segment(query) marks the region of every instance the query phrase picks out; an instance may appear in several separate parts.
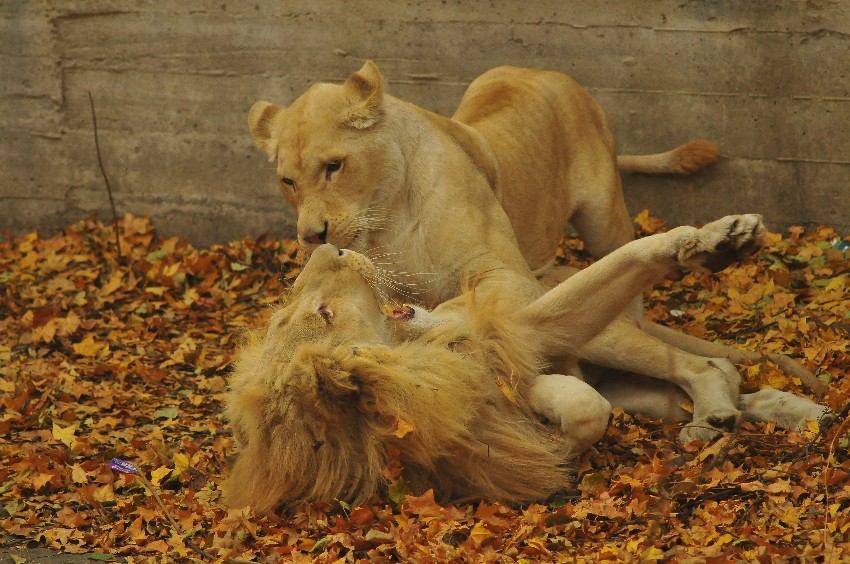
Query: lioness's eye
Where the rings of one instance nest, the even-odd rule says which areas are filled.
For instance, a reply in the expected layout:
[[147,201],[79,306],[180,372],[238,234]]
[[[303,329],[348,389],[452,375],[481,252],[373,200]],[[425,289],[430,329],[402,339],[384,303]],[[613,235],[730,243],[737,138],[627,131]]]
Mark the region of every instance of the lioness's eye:
[[341,167],[341,161],[337,160],[333,160],[326,164],[326,179],[329,180],[334,172],[338,171]]
[[282,183],[293,188],[294,190],[294,182],[291,178],[285,177],[281,177],[280,180]]

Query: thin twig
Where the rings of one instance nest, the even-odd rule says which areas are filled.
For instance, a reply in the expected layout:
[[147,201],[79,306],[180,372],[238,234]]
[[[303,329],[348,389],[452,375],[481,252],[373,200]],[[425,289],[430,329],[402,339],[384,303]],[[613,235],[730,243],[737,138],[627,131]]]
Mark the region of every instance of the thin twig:
[[91,91],[87,91],[90,104],[93,127],[96,152],[98,164],[106,186],[112,214],[117,254],[119,261],[123,260],[120,243],[118,219],[112,191],[102,160],[99,144],[97,123],[94,103]]
[[702,473],[706,473],[715,468],[719,468],[728,457],[730,452],[738,443],[738,434],[736,430],[728,436],[721,439],[726,441],[719,449],[712,459],[702,467]]
[[850,402],[848,402],[838,415],[843,418],[830,443],[824,467],[821,473],[824,492],[824,500],[823,504],[824,514],[823,537],[823,546],[826,558],[824,562],[831,562],[834,549],[834,542],[828,530],[828,525],[830,517],[829,512],[829,479],[831,472],[831,468],[834,458],[836,444],[840,439],[848,422],[847,413],[850,408]]
[[[154,499],[159,506],[168,522],[172,528],[173,532],[179,535],[187,546],[204,558],[210,560],[214,560],[217,558],[194,543],[185,532],[181,532],[180,526],[172,516],[158,493],[155,486],[138,470],[134,474],[152,495]],[[253,562],[244,560],[227,558],[223,561],[227,564],[254,564]]]

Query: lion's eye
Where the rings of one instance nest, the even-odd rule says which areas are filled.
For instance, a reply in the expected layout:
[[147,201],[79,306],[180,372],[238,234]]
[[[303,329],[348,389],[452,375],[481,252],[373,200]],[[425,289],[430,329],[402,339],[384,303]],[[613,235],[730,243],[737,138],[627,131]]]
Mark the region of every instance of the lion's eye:
[[326,179],[330,181],[332,174],[340,169],[342,164],[340,160],[329,161],[326,165]]
[[294,189],[294,183],[293,179],[286,177],[280,177],[280,182]]
[[330,324],[333,317],[333,313],[328,307],[327,305],[323,304],[317,309],[317,314],[322,318],[325,323]]

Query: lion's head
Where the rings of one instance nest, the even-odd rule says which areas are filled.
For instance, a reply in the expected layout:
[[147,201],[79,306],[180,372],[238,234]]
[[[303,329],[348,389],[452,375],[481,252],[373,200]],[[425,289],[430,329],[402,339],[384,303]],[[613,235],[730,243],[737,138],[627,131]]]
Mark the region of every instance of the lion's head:
[[400,149],[393,136],[386,132],[382,78],[376,66],[370,60],[342,85],[316,84],[287,107],[263,101],[254,104],[248,115],[249,128],[256,143],[276,163],[278,180],[283,194],[296,211],[298,236],[302,248],[309,253],[318,245],[326,242],[347,248],[362,248],[362,239],[381,217],[374,209],[396,191],[402,177]]
[[317,248],[296,281],[286,302],[273,312],[267,327],[253,335],[236,362],[226,411],[241,451],[226,488],[227,502],[234,506],[251,505],[261,512],[306,499],[360,503],[384,490],[388,447],[397,447],[407,483],[417,492],[432,488],[444,499],[475,497],[509,501],[542,497],[564,484],[566,448],[525,409],[513,403],[500,389],[488,358],[498,356],[477,348],[478,334],[486,341],[499,341],[496,329],[473,330],[460,323],[447,323],[413,340],[395,343],[374,284],[375,268],[364,256],[326,244]]

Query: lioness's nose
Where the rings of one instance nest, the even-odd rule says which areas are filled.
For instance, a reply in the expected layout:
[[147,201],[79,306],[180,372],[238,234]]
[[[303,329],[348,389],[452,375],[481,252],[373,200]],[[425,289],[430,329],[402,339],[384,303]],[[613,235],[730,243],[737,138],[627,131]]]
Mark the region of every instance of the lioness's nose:
[[299,238],[304,242],[310,244],[322,244],[326,242],[328,229],[328,223],[326,220],[323,225],[323,229],[320,231],[314,231],[303,233]]

